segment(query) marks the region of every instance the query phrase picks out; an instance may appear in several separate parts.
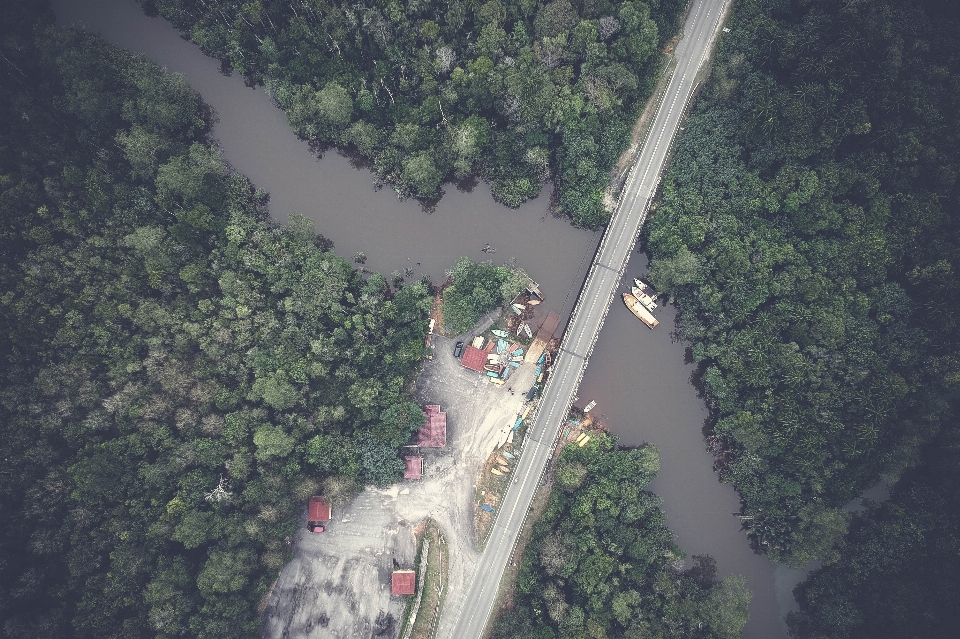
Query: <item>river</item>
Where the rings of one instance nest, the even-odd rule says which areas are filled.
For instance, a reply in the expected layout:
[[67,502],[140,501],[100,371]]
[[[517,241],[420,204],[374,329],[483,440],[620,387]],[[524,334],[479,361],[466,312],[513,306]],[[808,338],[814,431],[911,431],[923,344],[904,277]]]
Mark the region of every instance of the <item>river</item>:
[[[137,51],[171,71],[182,73],[219,116],[213,132],[228,163],[271,195],[270,214],[281,223],[294,211],[315,220],[317,231],[335,242],[335,252],[350,260],[358,251],[367,254],[366,267],[386,274],[412,268],[414,280],[425,274],[438,283],[459,256],[503,262],[512,258],[536,280],[545,294],[545,310],[557,310],[566,321],[598,243],[600,235],[576,229],[548,212],[549,192],[513,211],[495,203],[483,182],[466,192],[447,185],[445,195],[429,213],[414,200],[399,201],[390,187],[375,191],[370,171],[354,168],[348,159],[330,151],[320,160],[294,135],[282,113],[262,90],[247,88],[240,77],[220,74],[220,63],[204,55],[163,20],[145,16],[134,0],[53,0],[59,23],[75,24],[99,33],[115,45]],[[618,432],[624,445],[652,442],[661,450],[661,471],[652,488],[663,500],[669,524],[686,554],[710,554],[715,558],[721,575],[743,574],[754,594],[745,638],[756,639],[787,637],[782,616],[793,603],[790,591],[804,573],[777,566],[751,551],[735,515],[740,506],[734,489],[718,482],[701,432],[708,413],[691,380],[695,367],[687,362],[686,347],[671,338],[675,310],[668,305],[657,312],[662,325],[653,332],[645,328],[616,300],[603,328],[581,388],[579,405],[596,398],[598,414]],[[646,258],[636,253],[630,263],[624,285],[645,271]],[[488,243],[496,253],[481,252]]]

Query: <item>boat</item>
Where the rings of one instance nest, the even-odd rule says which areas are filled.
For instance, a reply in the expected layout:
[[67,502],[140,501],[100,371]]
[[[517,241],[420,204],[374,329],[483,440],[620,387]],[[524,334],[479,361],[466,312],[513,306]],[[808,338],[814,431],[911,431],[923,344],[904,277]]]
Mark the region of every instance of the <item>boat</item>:
[[485,364],[484,367],[485,371],[489,372],[493,372],[497,374],[502,370],[502,366],[498,364]]
[[533,306],[538,305],[542,302],[538,300],[528,300],[528,303],[526,304]]
[[652,311],[656,309],[657,305],[654,300],[641,289],[632,286],[631,292],[648,310]]
[[595,407],[597,403],[596,400],[593,400],[584,407],[583,412],[587,413]]
[[524,304],[514,303],[513,306],[522,310],[526,308]]
[[583,439],[578,442],[578,446],[582,448],[585,445],[590,441],[591,437],[586,435]]
[[516,350],[512,351],[512,356],[522,356],[524,352],[522,348],[517,348]]
[[576,438],[575,443],[579,444],[587,435],[584,433],[582,433]]
[[494,329],[491,331],[493,335],[499,338],[505,338],[509,336],[508,332],[501,330],[498,329]]
[[491,471],[492,474],[499,476],[503,475],[503,473],[496,468],[492,468]]
[[476,336],[472,342],[473,347],[478,349],[482,349],[484,345],[484,338],[481,336]]
[[519,336],[521,332],[522,332],[525,325],[526,324],[521,323],[518,327],[516,333],[517,336]]
[[515,357],[511,357],[511,363],[515,363],[513,364],[519,363],[523,361],[523,356],[513,356]]
[[497,460],[498,464],[505,466],[509,465],[508,464],[507,460],[501,455],[502,456],[498,456]]
[[502,339],[498,339],[497,344],[497,352],[500,353],[507,349],[507,343],[506,341]]
[[651,329],[655,328],[660,323],[639,301],[636,297],[629,293],[623,293],[622,296],[624,303],[633,314]]
[[[634,283],[637,288],[639,288],[647,294],[649,295],[652,291],[652,287],[651,287],[642,280],[638,278],[634,278]],[[656,299],[657,295],[652,295],[652,298]]]
[[506,368],[502,370],[500,375],[503,380],[507,380],[510,375],[510,374],[514,369],[510,367],[506,367]]
[[523,328],[528,338],[532,338],[533,337],[532,332],[529,325],[527,324],[523,324]]
[[514,459],[515,457],[516,456],[511,453],[503,450],[502,455],[505,457],[509,459]]
[[511,306],[511,308],[516,315],[521,315],[523,311],[515,304]]
[[510,364],[512,367],[519,368],[521,364],[520,363],[519,361],[511,361]]
[[506,383],[502,380],[497,377],[489,377],[486,379],[492,383],[499,385],[503,385]]
[[498,469],[501,473],[506,474],[510,472],[509,468],[505,466],[499,466]]
[[482,504],[481,507],[484,511],[492,513],[494,512],[494,509],[490,506],[486,504]]

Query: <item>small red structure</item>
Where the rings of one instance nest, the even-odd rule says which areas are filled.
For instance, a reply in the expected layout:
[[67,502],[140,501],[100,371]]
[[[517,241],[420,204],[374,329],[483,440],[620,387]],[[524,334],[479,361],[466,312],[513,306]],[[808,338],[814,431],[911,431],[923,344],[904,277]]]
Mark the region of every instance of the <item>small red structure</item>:
[[416,576],[414,570],[397,570],[392,573],[392,582],[391,595],[411,595],[415,593],[416,581]]
[[308,505],[308,530],[315,533],[321,533],[325,531],[325,526],[331,519],[332,510],[330,501],[323,497],[315,496],[310,498]]
[[418,430],[418,446],[428,448],[443,448],[446,444],[446,413],[441,411],[439,405],[427,405],[425,408],[427,418],[427,422]]
[[404,479],[419,479],[422,477],[423,467],[423,456],[405,456],[405,467]]
[[484,371],[483,367],[487,361],[487,354],[486,352],[471,345],[467,345],[460,361],[461,365],[472,370],[483,373]]

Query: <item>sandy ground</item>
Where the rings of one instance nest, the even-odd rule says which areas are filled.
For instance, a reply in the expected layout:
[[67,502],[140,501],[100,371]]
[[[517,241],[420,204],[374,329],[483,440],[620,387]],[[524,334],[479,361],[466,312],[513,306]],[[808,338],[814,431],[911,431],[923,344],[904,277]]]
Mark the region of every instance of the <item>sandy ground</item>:
[[447,414],[447,449],[422,449],[425,476],[419,481],[406,481],[383,490],[369,487],[349,505],[335,512],[326,534],[312,534],[305,531],[295,539],[294,558],[282,571],[263,617],[262,636],[278,639],[361,639],[397,636],[406,598],[390,596],[390,575],[393,567],[412,568],[415,554],[413,529],[422,518],[432,516],[446,532],[450,556],[447,605],[455,604],[476,572],[478,554],[474,529],[474,489],[483,461],[506,436],[524,405],[524,393],[533,383],[535,364],[525,363],[511,376],[508,387],[488,383],[485,376],[462,367],[452,354],[455,341],[467,341],[490,325],[496,315],[489,315],[472,334],[452,338],[432,337],[434,359],[427,361],[416,383],[416,398],[423,404],[439,404]]

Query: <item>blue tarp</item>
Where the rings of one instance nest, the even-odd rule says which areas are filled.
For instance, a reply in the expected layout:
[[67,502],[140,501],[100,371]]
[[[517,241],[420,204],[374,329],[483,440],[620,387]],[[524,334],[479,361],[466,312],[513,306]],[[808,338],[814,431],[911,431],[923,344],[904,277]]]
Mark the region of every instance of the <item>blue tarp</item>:
[[494,509],[488,505],[484,504],[480,507],[484,510],[488,512],[494,512]]

